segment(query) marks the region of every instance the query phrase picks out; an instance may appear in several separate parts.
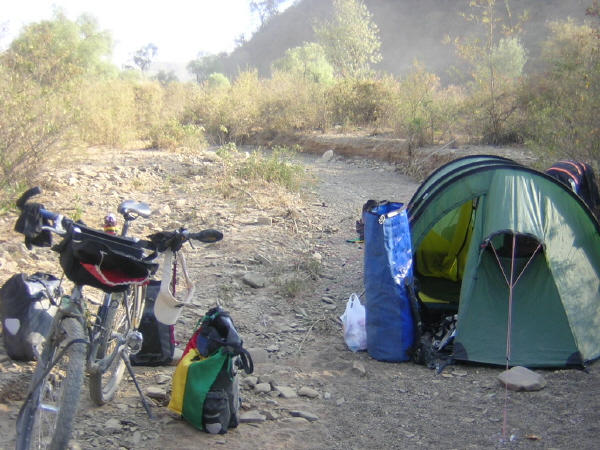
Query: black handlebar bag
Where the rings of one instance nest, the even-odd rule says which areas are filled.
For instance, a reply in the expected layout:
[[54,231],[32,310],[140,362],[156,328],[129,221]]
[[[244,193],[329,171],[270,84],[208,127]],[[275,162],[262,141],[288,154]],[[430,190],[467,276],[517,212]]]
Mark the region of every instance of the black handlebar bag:
[[138,240],[112,235],[78,224],[72,224],[62,242],[53,248],[60,253],[60,263],[68,279],[78,285],[85,285],[94,287],[110,293],[125,291],[131,285],[142,285],[147,284],[158,269],[158,263],[153,262],[157,255],[154,245],[148,241]]

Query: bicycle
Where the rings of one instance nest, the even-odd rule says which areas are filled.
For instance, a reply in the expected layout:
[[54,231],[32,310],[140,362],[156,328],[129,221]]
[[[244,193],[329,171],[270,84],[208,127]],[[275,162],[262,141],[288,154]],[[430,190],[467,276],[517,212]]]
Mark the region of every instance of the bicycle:
[[[128,356],[140,350],[143,338],[137,329],[144,310],[145,286],[158,269],[157,256],[162,253],[166,254],[163,270],[165,289],[171,296],[175,296],[176,264],[178,260],[182,262],[186,280],[190,283],[181,249],[184,243],[195,240],[209,244],[223,239],[222,232],[210,229],[194,234],[183,228],[170,232],[154,233],[147,241],[127,237],[131,223],[138,217],[148,218],[152,212],[145,202],[124,201],[117,209],[124,219],[120,237],[96,230],[44,209],[43,205],[27,202],[31,197],[41,192],[37,187],[24,193],[16,204],[22,211],[15,229],[26,235],[26,245],[49,245],[51,232],[61,236],[63,241],[51,248],[59,253],[61,266],[66,276],[74,285],[70,293],[57,300],[51,296],[51,302],[58,307],[50,332],[37,356],[37,364],[17,419],[17,450],[26,450],[32,448],[65,449],[70,439],[86,373],[89,377],[89,394],[96,405],[105,404],[114,398],[127,368],[149,417],[153,416],[139,385]],[[88,299],[82,295],[84,286],[91,286],[102,290],[105,294],[96,315],[87,307]],[[187,294],[194,294],[192,285]]]

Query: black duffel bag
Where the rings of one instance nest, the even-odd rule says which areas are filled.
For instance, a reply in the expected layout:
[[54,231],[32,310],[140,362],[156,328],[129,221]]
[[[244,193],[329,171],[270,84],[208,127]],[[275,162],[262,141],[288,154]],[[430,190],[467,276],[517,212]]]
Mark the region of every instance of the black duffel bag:
[[91,286],[107,292],[123,292],[131,285],[140,285],[147,284],[158,268],[158,263],[154,262],[158,254],[152,242],[107,234],[77,223],[69,225],[68,233],[60,243],[52,248],[60,254],[60,264],[67,278],[77,285]]
[[2,336],[6,353],[13,359],[18,360],[31,361],[35,359],[35,347],[41,350],[41,345],[49,334],[53,318],[57,310],[50,298],[59,299],[63,292],[60,286],[60,280],[52,275],[44,273],[36,273],[30,276],[24,273],[18,273],[8,279],[0,289],[0,319],[2,323]]

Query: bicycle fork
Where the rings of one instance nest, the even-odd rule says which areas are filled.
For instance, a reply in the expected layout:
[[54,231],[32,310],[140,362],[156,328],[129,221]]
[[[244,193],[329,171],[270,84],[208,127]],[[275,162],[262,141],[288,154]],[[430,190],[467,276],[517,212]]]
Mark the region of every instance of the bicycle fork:
[[[96,373],[103,374],[112,364],[117,356],[122,358],[129,373],[140,396],[143,405],[150,419],[154,420],[155,418],[137,380],[135,373],[130,361],[129,355],[138,353],[141,349],[143,341],[143,337],[141,333],[130,329],[125,337],[118,333],[114,336],[117,340],[115,350],[108,356],[98,361],[94,361],[96,352],[99,345],[99,339],[92,339],[91,349],[87,363],[87,369],[89,373]],[[108,308],[117,308],[119,305],[119,300],[111,299]],[[128,316],[126,320],[131,322],[132,318]],[[100,333],[106,332],[106,329],[101,329]],[[103,317],[102,312],[98,316]],[[107,307],[103,304],[102,308]]]

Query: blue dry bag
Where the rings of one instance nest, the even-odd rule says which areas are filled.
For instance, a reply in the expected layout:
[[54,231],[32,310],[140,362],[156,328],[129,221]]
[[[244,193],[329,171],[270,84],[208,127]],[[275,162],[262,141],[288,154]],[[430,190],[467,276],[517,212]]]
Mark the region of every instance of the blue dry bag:
[[370,356],[379,361],[394,362],[410,361],[415,339],[415,327],[408,285],[413,282],[412,256],[411,241],[406,209],[403,203],[368,201],[362,216],[365,224],[364,280],[366,294],[366,316],[367,350]]

